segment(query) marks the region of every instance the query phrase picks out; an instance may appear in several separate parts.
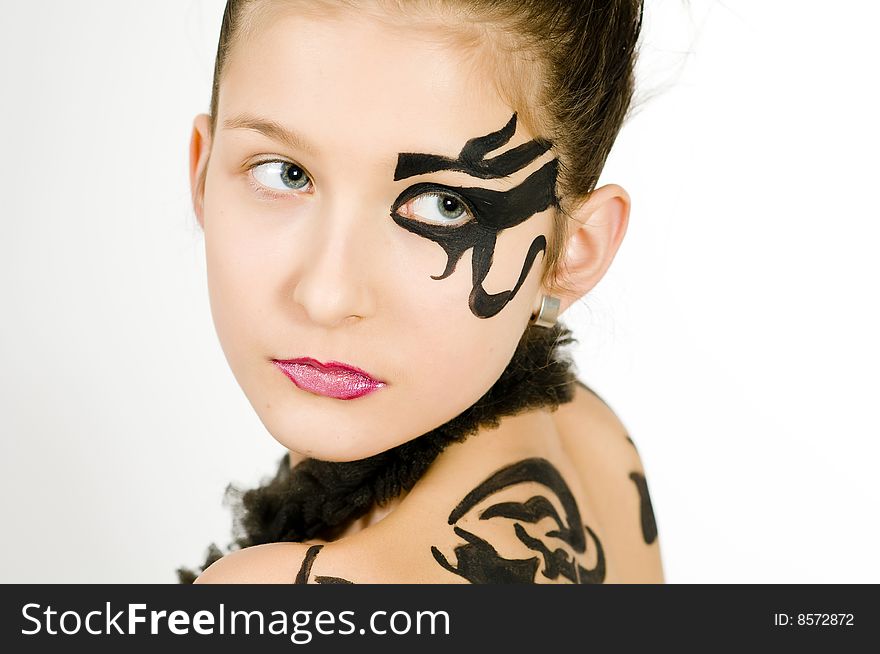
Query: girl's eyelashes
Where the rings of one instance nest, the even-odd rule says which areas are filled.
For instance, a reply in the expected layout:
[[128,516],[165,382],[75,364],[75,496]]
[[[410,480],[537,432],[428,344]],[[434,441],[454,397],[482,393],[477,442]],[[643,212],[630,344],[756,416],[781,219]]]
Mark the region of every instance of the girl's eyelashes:
[[416,196],[397,207],[396,212],[404,218],[414,219],[443,226],[450,225],[457,226],[466,222],[473,218],[473,214],[463,200],[455,194],[435,191],[431,191]]
[[256,163],[249,167],[249,181],[252,187],[261,195],[272,198],[278,198],[290,195],[308,192],[311,188],[311,181],[309,176],[301,167],[288,161],[280,160],[269,160]]

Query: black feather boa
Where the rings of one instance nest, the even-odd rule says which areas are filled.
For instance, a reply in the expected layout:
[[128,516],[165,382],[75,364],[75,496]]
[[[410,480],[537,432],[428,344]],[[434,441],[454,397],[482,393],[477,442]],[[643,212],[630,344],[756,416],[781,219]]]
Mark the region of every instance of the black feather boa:
[[[573,399],[576,380],[571,357],[561,349],[576,341],[566,327],[559,323],[551,328],[530,326],[526,329],[509,363],[493,386],[476,402],[456,417],[417,438],[366,459],[336,463],[307,458],[291,469],[288,453],[282,457],[275,476],[256,488],[243,491],[231,485],[226,488],[226,497],[232,508],[234,541],[228,545],[229,551],[264,543],[288,541],[296,542],[317,538],[329,541],[376,505],[382,506],[412,488],[439,454],[450,444],[462,441],[482,428],[497,428],[500,418],[540,407],[553,409]],[[181,567],[177,572],[180,583],[190,583],[211,564],[225,554],[213,543],[199,572]]]

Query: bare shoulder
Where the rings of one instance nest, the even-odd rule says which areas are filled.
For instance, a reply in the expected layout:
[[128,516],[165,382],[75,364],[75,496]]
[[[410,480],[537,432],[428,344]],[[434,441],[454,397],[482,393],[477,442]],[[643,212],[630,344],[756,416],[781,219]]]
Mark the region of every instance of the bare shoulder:
[[573,401],[559,406],[554,415],[555,420],[567,445],[576,448],[589,447],[594,453],[603,453],[618,461],[626,461],[640,465],[641,461],[634,443],[622,421],[606,402],[594,391],[578,380]]
[[574,401],[559,407],[554,417],[567,454],[576,466],[584,488],[609,547],[622,565],[617,565],[623,580],[648,583],[664,581],[657,526],[649,490],[644,462],[627,428],[606,402],[587,386],[579,381]]
[[604,555],[596,533],[586,525],[567,481],[551,460],[538,456],[514,458],[488,471],[477,465],[474,478],[463,484],[457,479],[454,489],[430,486],[430,492],[408,497],[399,510],[359,534],[324,545],[313,545],[303,567],[303,583],[504,584],[548,584],[601,583],[607,578]]
[[238,583],[242,582],[331,584],[442,583],[574,583],[663,582],[663,576],[656,530],[642,462],[623,424],[599,396],[579,385],[575,400],[552,413],[538,412],[509,420],[501,427],[447,448],[397,507],[367,528],[332,542],[278,543],[247,548],[220,559],[197,580],[201,583]]
[[[597,395],[579,386],[576,401],[559,407],[565,413],[531,412],[505,420],[501,427],[447,448],[396,510],[364,531],[325,548],[310,568],[310,581],[331,575],[356,583],[508,583],[565,584],[663,581],[655,529],[652,535],[649,504],[640,476],[645,474],[640,458],[618,417]],[[559,433],[567,432],[570,447],[561,446]]]
[[293,583],[309,548],[307,544],[283,542],[258,545],[231,552],[212,564],[193,583]]

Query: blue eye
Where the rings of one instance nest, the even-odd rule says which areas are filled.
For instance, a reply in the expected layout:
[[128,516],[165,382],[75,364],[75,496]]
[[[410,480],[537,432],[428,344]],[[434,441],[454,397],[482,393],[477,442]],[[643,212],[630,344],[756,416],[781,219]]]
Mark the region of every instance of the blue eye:
[[268,188],[275,191],[300,191],[306,189],[310,183],[310,179],[303,169],[290,162],[275,160],[260,163],[252,167],[252,174],[259,183]]
[[462,218],[471,218],[470,212],[462,200],[451,194],[436,192],[429,192],[415,197],[406,202],[398,211],[406,217],[418,219],[437,224],[446,224],[460,222]]

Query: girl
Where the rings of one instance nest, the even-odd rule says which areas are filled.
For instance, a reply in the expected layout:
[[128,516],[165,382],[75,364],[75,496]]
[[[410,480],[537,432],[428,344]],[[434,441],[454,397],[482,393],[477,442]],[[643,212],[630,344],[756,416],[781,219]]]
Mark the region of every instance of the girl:
[[238,497],[235,540],[225,556],[213,545],[200,574],[180,570],[181,581],[315,583],[606,583],[663,581],[659,546],[643,466],[624,426],[607,405],[575,376],[565,347],[574,341],[557,317],[600,281],[622,243],[631,201],[620,185],[595,186],[633,96],[633,68],[642,15],[640,0],[228,0],[221,28],[210,113],[196,116],[190,147],[190,176],[195,214],[204,232],[211,308],[220,343],[237,381],[270,434],[288,450],[273,480]]

